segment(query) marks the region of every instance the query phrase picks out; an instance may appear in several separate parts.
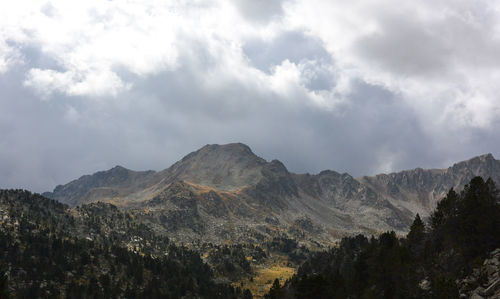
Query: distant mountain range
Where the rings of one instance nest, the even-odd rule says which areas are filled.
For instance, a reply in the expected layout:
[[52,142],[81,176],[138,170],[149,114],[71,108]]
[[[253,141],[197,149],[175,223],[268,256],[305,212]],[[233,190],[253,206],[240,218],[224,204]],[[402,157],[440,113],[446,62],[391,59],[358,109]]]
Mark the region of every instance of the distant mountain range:
[[348,174],[327,170],[317,174],[297,174],[289,172],[281,161],[275,160],[269,162],[255,155],[248,146],[240,143],[221,145],[207,145],[162,171],[134,171],[118,166],[106,171],[84,176],[65,185],[59,185],[51,192],[45,192],[45,196],[73,206],[99,201],[111,203],[131,213],[138,219],[161,233],[167,233],[173,241],[190,242],[208,241],[218,243],[230,240],[234,242],[259,242],[277,236],[284,236],[311,243],[329,244],[343,236],[358,233],[370,234],[390,230],[402,233],[407,232],[416,212],[424,217],[429,215],[439,201],[452,187],[459,190],[474,176],[491,177],[495,182],[500,183],[500,162],[490,154],[479,156],[444,169],[425,170],[420,168],[395,173],[355,178]]

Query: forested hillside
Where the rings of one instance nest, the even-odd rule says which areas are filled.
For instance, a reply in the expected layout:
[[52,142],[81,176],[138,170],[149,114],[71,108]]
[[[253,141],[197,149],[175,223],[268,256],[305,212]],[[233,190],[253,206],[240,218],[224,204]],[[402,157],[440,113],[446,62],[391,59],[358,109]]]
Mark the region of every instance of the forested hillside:
[[18,190],[2,190],[0,197],[0,298],[178,298],[182,297],[191,298],[232,298],[251,297],[251,293],[242,291],[225,284],[218,284],[213,281],[214,275],[212,269],[204,263],[197,252],[168,243],[168,239],[154,236],[147,227],[135,223],[129,214],[124,214],[111,205],[99,204],[87,206],[72,210],[60,203],[26,191]]
[[[417,215],[406,238],[398,238],[394,232],[387,232],[376,238],[370,238],[360,235],[343,239],[338,248],[334,248],[327,252],[317,252],[299,268],[298,273],[282,288],[277,281],[268,295],[269,298],[457,298],[461,295],[468,298],[474,295],[485,296],[500,296],[498,282],[490,284],[492,280],[498,279],[499,265],[497,250],[500,246],[500,204],[498,192],[492,180],[485,181],[479,177],[474,177],[459,194],[451,189],[432,214],[427,225]],[[492,257],[491,267],[482,269],[483,261],[488,257]],[[488,260],[484,265],[490,265]]]

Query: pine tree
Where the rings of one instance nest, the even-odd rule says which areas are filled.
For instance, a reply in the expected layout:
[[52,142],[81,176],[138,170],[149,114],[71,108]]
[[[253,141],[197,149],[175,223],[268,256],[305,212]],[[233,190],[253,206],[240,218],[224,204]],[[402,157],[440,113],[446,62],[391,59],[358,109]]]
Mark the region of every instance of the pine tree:
[[8,279],[7,275],[3,272],[0,272],[0,299],[4,299],[9,298],[8,283]]
[[410,228],[410,230],[407,236],[407,241],[410,252],[414,258],[419,259],[423,256],[424,243],[426,235],[425,232],[425,225],[421,219],[419,214],[417,214]]
[[425,236],[425,226],[418,213],[417,213],[413,222],[410,228],[410,231],[407,236],[408,242],[411,244],[417,244],[422,242]]
[[437,205],[436,210],[432,213],[431,218],[431,225],[434,230],[438,229],[442,225],[447,221],[457,216],[458,210],[459,196],[452,187],[447,194],[446,197],[439,201]]
[[266,298],[272,299],[279,298],[281,294],[281,288],[279,280],[276,278],[273,283],[268,294],[267,293]]

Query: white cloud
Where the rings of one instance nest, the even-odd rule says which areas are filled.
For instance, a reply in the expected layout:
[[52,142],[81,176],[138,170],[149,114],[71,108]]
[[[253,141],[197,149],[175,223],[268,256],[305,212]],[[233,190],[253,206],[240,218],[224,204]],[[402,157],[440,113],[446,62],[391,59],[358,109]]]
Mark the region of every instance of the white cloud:
[[[404,2],[387,0],[383,1],[295,1],[286,12],[289,28],[305,28],[309,34],[321,38],[339,66],[341,72],[348,70],[364,81],[385,87],[398,94],[419,112],[423,125],[433,127],[446,125],[438,120],[458,126],[475,126],[484,128],[500,117],[499,109],[491,109],[499,106],[497,96],[500,92],[500,88],[494,80],[500,61],[500,44],[499,33],[500,15],[498,9],[493,6],[496,1],[442,1],[438,3],[431,1]],[[441,107],[454,112],[445,118],[439,117],[443,110],[436,107]]]
[[[151,2],[144,5],[130,1],[54,1],[46,3],[37,3],[33,1],[24,1],[4,3],[0,9],[3,13],[0,20],[0,28],[16,28],[16,30],[2,30],[0,37],[0,45],[8,41],[21,47],[25,45],[39,47],[44,54],[53,57],[60,65],[62,70],[42,69],[33,68],[29,73],[27,80],[28,85],[45,92],[56,91],[74,95],[96,95],[115,94],[119,89],[127,87],[116,72],[120,68],[140,76],[175,67],[177,54],[176,33],[182,26],[182,18],[174,12],[175,7],[163,6],[158,7]],[[0,61],[6,64],[5,47],[0,47]]]
[[4,41],[0,41],[0,73],[3,73],[7,71],[8,70],[8,66],[12,50],[8,47]]
[[86,72],[73,70],[69,71],[61,72],[48,69],[43,69],[34,68],[30,70],[24,83],[27,86],[32,87],[46,100],[54,91],[73,96],[79,96],[84,95],[88,96],[115,95],[120,91],[129,87],[124,84],[117,74],[107,69],[101,70],[90,70]]

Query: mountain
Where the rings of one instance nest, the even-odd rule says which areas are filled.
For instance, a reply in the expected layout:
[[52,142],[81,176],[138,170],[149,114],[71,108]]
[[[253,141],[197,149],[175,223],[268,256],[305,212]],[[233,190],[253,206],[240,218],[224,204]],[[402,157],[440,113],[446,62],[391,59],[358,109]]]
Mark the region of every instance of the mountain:
[[98,201],[110,202],[131,213],[158,232],[165,233],[175,241],[188,242],[204,241],[218,243],[230,240],[234,242],[260,242],[281,236],[286,236],[310,244],[330,244],[341,237],[358,233],[376,233],[389,230],[403,233],[407,231],[416,213],[426,217],[451,187],[459,189],[474,176],[492,177],[495,182],[500,182],[500,162],[489,154],[458,163],[447,169],[417,169],[388,174],[355,178],[348,174],[327,170],[317,174],[297,174],[289,172],[279,160],[267,161],[255,155],[248,146],[240,143],[223,145],[207,145],[185,157],[165,170],[137,172],[118,167],[82,177],[65,185],[59,186],[44,195],[72,206]]
[[98,172],[92,175],[85,175],[65,185],[57,185],[53,192],[44,192],[44,196],[54,199],[72,206],[109,199],[119,198],[124,196],[146,188],[155,180],[155,171],[132,171],[120,166],[116,166],[109,170]]

